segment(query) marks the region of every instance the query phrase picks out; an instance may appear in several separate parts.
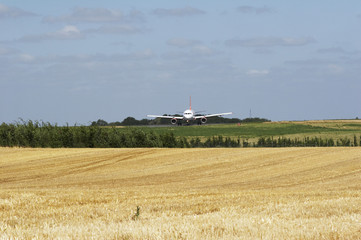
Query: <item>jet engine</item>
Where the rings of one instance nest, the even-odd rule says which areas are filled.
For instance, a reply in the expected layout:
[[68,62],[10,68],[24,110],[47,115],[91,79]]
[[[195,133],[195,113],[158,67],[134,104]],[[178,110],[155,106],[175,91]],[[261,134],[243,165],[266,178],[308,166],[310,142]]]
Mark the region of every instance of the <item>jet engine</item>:
[[207,122],[207,118],[203,117],[202,119],[201,117],[201,123],[204,124]]
[[173,125],[177,123],[177,119],[176,118],[172,118],[171,120],[171,124],[173,124]]

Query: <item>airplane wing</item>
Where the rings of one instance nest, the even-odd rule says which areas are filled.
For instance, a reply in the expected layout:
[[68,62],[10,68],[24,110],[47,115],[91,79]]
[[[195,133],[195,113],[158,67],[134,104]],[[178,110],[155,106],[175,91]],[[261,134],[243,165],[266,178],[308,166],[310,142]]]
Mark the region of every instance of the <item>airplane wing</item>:
[[172,119],[176,118],[174,119],[179,119],[179,120],[183,119],[183,117],[177,116],[167,116],[153,115],[147,115],[147,117],[160,118]]
[[233,114],[232,112],[228,112],[226,113],[221,113],[213,114],[209,114],[201,116],[195,116],[195,119],[199,119],[202,118],[206,117],[205,118],[217,116],[220,116]]

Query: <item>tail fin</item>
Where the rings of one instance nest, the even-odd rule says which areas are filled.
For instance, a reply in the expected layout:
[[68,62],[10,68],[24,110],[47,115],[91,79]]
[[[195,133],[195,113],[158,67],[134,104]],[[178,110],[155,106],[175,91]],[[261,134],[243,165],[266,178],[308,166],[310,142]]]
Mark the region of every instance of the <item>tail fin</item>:
[[191,109],[191,95],[190,97],[190,111]]

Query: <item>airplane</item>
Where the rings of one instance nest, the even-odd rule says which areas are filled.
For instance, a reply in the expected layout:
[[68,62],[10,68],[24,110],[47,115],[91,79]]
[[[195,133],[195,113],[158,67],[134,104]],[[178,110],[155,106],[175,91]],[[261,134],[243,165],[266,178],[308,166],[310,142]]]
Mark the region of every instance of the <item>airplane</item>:
[[151,115],[147,115],[147,117],[172,119],[170,120],[172,125],[176,124],[181,125],[182,125],[182,123],[177,121],[186,121],[187,124],[190,124],[190,122],[195,120],[199,120],[199,125],[204,124],[207,122],[207,118],[211,117],[227,115],[233,114],[232,112],[222,113],[213,114],[199,115],[193,110],[192,111],[191,102],[191,96],[190,98],[190,107],[183,112],[183,116],[171,116]]

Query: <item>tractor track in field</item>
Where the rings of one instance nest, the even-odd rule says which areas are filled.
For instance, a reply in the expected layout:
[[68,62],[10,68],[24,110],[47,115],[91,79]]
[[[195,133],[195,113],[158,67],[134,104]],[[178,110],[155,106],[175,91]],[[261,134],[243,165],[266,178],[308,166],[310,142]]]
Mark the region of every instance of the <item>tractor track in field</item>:
[[6,188],[47,187],[78,187],[131,188],[136,187],[162,189],[202,189],[206,188],[221,189],[256,189],[289,188],[315,188],[326,185],[328,189],[357,188],[357,184],[361,185],[361,148],[282,148],[272,149],[268,148],[250,149],[119,149],[18,149],[0,148],[0,153],[5,152],[0,157],[0,187]]

